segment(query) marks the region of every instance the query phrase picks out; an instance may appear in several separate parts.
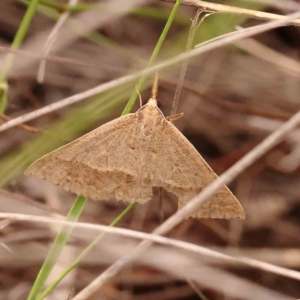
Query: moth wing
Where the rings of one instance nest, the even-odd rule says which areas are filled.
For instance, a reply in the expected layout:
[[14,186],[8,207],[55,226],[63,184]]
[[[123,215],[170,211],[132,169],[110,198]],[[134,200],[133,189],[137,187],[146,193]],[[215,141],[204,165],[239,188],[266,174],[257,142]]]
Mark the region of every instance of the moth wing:
[[[152,190],[147,187],[137,190],[136,186],[138,151],[130,151],[131,149],[138,140],[139,128],[136,114],[129,114],[105,124],[80,138],[44,156],[32,164],[26,171],[25,175],[32,175],[38,178],[46,180],[61,187],[66,190],[97,200],[107,200],[112,197],[129,202],[138,202],[143,203],[149,200],[152,195]],[[140,195],[136,195],[138,191]]]
[[[156,171],[153,182],[155,186],[160,186],[171,192],[178,196],[179,200],[179,209],[183,206],[210,184],[219,177],[217,176],[193,146],[181,133],[173,124],[164,119],[157,131],[161,133],[154,138],[153,143],[158,151],[152,162],[153,167]],[[225,186],[210,199],[206,201],[195,211],[188,217],[199,218],[240,218],[244,219],[245,215],[242,207],[237,199],[227,187]],[[152,154],[147,154],[150,160]]]

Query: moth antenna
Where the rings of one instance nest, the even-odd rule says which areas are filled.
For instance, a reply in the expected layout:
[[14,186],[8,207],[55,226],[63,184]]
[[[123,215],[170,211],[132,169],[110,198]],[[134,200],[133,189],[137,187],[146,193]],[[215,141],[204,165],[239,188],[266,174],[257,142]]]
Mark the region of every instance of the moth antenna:
[[138,85],[135,85],[135,87],[136,91],[139,96],[140,103],[140,107],[144,106],[143,105],[142,98],[140,93],[138,89]]
[[155,73],[154,81],[153,84],[151,94],[151,98],[157,100],[158,88],[158,73]]

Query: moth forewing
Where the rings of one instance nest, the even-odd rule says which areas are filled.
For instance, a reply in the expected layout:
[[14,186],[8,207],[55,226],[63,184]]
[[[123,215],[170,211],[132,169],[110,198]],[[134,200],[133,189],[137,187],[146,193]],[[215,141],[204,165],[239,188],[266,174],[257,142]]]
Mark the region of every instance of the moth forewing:
[[[152,196],[152,187],[162,187],[177,196],[179,200],[179,208],[184,205],[213,181],[217,179],[216,175],[192,145],[171,122],[167,120],[159,109],[154,98],[150,98],[147,104],[134,114],[129,114],[114,120],[96,129],[71,143],[60,148],[44,156],[33,164],[27,169],[26,174],[50,181],[68,191],[97,200],[106,200],[113,198],[131,203],[135,202],[144,203],[150,200]],[[240,204],[228,188],[224,186],[215,196],[205,202],[190,216],[197,218],[245,218],[244,212]]]

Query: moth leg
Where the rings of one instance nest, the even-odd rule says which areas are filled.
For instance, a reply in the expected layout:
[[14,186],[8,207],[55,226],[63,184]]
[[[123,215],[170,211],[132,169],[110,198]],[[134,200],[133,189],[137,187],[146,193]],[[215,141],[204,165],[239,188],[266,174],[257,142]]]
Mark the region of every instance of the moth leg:
[[159,215],[159,218],[161,223],[165,222],[164,221],[163,207],[162,205],[163,191],[162,187],[159,187],[159,213],[158,211]]
[[167,120],[171,122],[173,122],[179,119],[184,116],[184,113],[181,113],[177,114],[166,117],[166,121]]
[[140,103],[140,107],[144,106],[143,105],[142,98],[140,93],[138,89],[138,88],[137,84],[135,87],[137,94],[138,92]]

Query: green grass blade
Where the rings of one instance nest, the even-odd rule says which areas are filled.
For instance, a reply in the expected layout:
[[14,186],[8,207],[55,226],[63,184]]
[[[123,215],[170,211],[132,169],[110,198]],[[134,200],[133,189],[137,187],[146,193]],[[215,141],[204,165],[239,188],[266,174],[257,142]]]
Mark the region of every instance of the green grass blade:
[[[41,300],[45,298],[61,281],[70,271],[76,267],[79,263],[92,249],[96,244],[102,240],[106,233],[104,232],[103,232],[91,243],[87,246],[75,260],[67,267],[53,283],[46,288],[43,292],[37,299],[37,300]],[[113,227],[113,226],[117,225],[120,220],[131,210],[132,210],[136,203],[132,203],[116,218],[114,220],[109,226]]]
[[[3,113],[5,110],[7,102],[7,95],[8,85],[6,81],[2,82],[0,82],[0,113]],[[0,119],[0,125],[2,121]]]
[[[28,29],[36,11],[37,5],[38,7],[39,0],[32,0],[30,3],[21,23],[15,36],[12,44],[10,48],[14,50],[18,49],[22,43],[28,31]],[[7,102],[7,93],[8,89],[7,82],[7,77],[10,70],[12,66],[14,58],[14,54],[11,53],[6,56],[4,63],[3,69],[1,70],[0,77],[0,88],[0,113],[3,113],[5,110]]]
[[[29,295],[27,300],[35,300],[40,292],[48,276],[53,268],[67,241],[73,229],[74,228],[66,225],[61,230],[57,236],[52,246],[42,267],[41,268],[39,273]],[[83,209],[86,203],[86,198],[82,196],[78,196],[70,210],[66,219],[68,221],[72,222],[76,222],[80,216]]]
[[[161,35],[156,45],[149,61],[147,65],[147,67],[151,67],[156,59],[168,32],[173,22],[181,2],[181,0],[177,0],[174,6]],[[131,96],[122,114],[123,116],[131,111],[136,100],[138,95],[136,91],[131,95]],[[146,79],[146,76],[142,76],[137,85],[137,90],[141,90],[144,83]]]
[[61,13],[62,13],[69,10],[69,5],[67,4],[62,3],[58,1],[50,0],[40,0],[40,4],[51,8],[55,9]]
[[[32,0],[29,5],[23,18],[21,23],[15,36],[12,44],[10,48],[14,50],[18,49],[22,43],[28,31],[31,22],[35,14],[37,7],[39,3],[39,0]],[[0,82],[2,82],[6,81],[7,76],[11,68],[14,58],[14,54],[8,54],[6,57],[3,68],[0,78]]]

